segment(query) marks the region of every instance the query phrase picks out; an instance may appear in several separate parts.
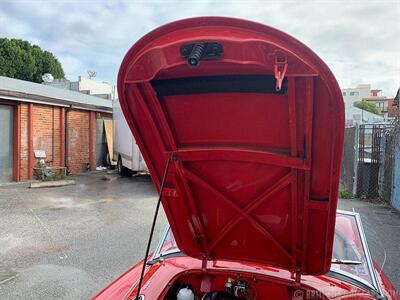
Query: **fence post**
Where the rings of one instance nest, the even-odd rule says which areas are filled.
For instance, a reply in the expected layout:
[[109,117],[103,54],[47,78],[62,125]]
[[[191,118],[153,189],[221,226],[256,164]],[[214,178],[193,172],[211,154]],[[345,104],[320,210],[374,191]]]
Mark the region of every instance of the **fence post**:
[[356,195],[357,189],[358,171],[359,150],[359,124],[356,124],[355,127],[354,149],[354,162],[353,160],[354,168],[354,174],[353,187],[352,194],[355,195]]

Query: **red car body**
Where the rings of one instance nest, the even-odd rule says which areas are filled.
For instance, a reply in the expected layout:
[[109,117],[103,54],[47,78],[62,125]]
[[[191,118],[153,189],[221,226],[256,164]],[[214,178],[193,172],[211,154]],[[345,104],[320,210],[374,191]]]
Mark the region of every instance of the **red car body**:
[[[219,272],[225,276],[228,274],[235,276],[239,273],[243,274],[245,269],[254,271],[249,273],[248,277],[251,279],[253,274],[261,274],[265,277],[268,284],[258,299],[292,299],[298,289],[294,285],[287,271],[271,267],[240,263],[212,262],[208,267],[208,271],[217,273]],[[201,261],[196,259],[184,256],[176,256],[165,260],[149,267],[144,278],[144,286],[141,294],[145,295],[145,299],[163,299],[168,290],[168,284],[176,277],[184,273],[188,273],[193,270],[201,271]],[[345,300],[378,299],[373,295],[364,289],[352,284],[347,281],[333,278],[326,276],[304,276],[302,279],[302,285],[307,287],[300,293],[296,294],[304,297],[296,299],[347,299]],[[136,294],[136,290],[132,289],[138,282],[142,265],[140,262],[118,278],[93,298],[97,300],[114,299],[135,299]],[[383,273],[378,276],[385,295],[387,295],[387,299],[399,299],[395,289]],[[230,271],[221,270],[221,266]],[[286,288],[279,288],[280,284]],[[274,282],[279,283],[274,286]],[[223,284],[219,286],[222,288]]]
[[[206,17],[179,21],[162,26],[143,37],[128,52],[121,66],[118,78],[118,92],[122,109],[145,160],[156,188],[160,192],[165,172],[165,186],[161,199],[177,246],[181,252],[150,262],[146,268],[141,294],[146,299],[176,299],[179,284],[192,291],[194,299],[225,299],[227,286],[234,285],[234,299],[371,299],[389,296],[388,290],[392,288],[384,276],[373,275],[373,285],[380,281],[378,292],[372,296],[371,290],[330,274],[335,231],[336,211],[344,128],[344,105],[339,86],[329,68],[306,46],[286,34],[267,26],[243,20],[215,17]],[[98,295],[94,299],[134,299],[141,268],[139,263]],[[341,240],[345,248],[349,247],[343,230]]]

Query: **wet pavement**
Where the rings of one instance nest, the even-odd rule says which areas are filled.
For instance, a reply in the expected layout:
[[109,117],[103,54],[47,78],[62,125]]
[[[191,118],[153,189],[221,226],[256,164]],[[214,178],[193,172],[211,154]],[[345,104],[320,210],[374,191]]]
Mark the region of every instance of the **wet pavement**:
[[[0,299],[88,299],[128,269],[143,257],[156,201],[156,192],[148,176],[140,177],[122,178],[115,174],[93,173],[89,175],[71,176],[77,183],[76,185],[57,188],[29,189],[20,185],[0,187]],[[160,213],[154,240],[157,240],[166,223],[163,213]]]
[[[69,177],[76,181],[77,185],[57,188],[29,189],[22,185],[0,186],[0,299],[86,299],[91,297],[143,257],[157,197],[154,187],[148,177],[139,177],[123,178],[117,175],[101,172]],[[340,209],[353,210],[361,214],[372,256],[400,291],[400,214],[385,206],[357,200],[340,200]],[[166,223],[164,213],[160,213],[154,241],[157,241]]]
[[339,200],[339,209],[354,211],[359,213],[361,218],[368,245],[371,253],[372,259],[377,263],[393,284],[398,292],[400,292],[400,212],[382,203],[376,203],[365,200],[352,199],[350,200]]

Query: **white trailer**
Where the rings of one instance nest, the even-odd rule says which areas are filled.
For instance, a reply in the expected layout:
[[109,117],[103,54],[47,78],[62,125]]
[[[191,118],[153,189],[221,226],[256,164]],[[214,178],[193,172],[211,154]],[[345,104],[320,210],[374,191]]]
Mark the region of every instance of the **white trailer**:
[[144,171],[148,171],[147,167],[138,147],[134,138],[129,128],[121,109],[120,104],[118,99],[114,99],[113,103],[113,160],[117,162],[117,167],[118,173],[122,176],[130,176],[135,173]]

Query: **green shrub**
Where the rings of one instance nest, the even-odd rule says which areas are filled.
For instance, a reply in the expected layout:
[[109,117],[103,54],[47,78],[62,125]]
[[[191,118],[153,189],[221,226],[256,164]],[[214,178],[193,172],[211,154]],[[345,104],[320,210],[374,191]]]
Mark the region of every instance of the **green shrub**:
[[341,190],[343,191],[339,191],[339,198],[345,199],[349,199],[353,197],[352,193],[350,191],[346,190]]
[[65,178],[65,175],[61,173],[62,174],[53,174],[49,176],[45,176],[43,180],[46,181],[52,181],[61,180]]
[[381,110],[373,103],[369,103],[368,101],[355,101],[353,105],[358,108],[364,110],[365,110],[371,113],[379,115],[381,114]]

